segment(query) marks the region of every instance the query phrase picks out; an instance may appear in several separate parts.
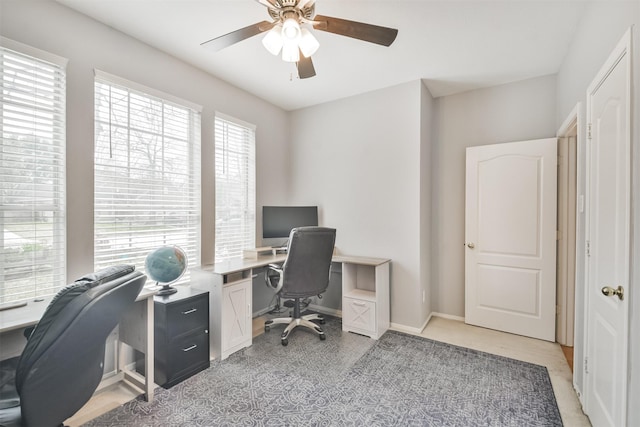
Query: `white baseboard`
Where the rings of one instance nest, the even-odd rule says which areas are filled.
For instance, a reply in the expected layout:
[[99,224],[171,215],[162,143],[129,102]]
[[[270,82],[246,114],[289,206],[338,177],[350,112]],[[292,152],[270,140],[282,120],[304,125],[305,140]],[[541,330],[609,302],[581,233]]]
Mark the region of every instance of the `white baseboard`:
[[268,313],[273,310],[275,306],[269,306],[259,311],[255,312],[252,313],[252,318],[260,317],[261,316]]
[[390,329],[401,332],[403,332],[414,335],[419,335],[425,327],[419,328],[417,328],[404,325],[392,322],[390,325]]
[[433,312],[432,315],[434,317],[440,317],[446,319],[454,320],[464,322],[465,320],[465,318],[463,317],[457,316],[441,313]]
[[[464,317],[457,316],[436,312],[432,312],[420,328],[412,327],[396,323],[390,323],[390,328],[402,332],[413,334],[421,334],[429,322],[434,317],[439,317],[452,320],[464,322]],[[342,311],[340,310],[330,308],[313,304],[309,304],[308,309],[324,314],[342,318]],[[254,318],[266,314],[271,311],[275,307],[268,307],[252,314]]]
[[337,317],[342,318],[342,314],[341,310],[334,309],[326,307],[313,304],[308,305],[308,309],[315,311],[319,313],[333,316]]
[[396,323],[391,323],[391,328],[398,331],[413,334],[421,334],[433,317],[439,317],[452,320],[464,322],[464,317],[450,315],[436,312],[432,312],[424,322],[421,327],[417,328],[404,325]]

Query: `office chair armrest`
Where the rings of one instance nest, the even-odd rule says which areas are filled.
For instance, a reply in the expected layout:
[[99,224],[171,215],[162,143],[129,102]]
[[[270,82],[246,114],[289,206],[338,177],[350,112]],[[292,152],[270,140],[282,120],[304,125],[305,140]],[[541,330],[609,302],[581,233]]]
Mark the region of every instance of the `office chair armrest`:
[[282,274],[282,266],[278,264],[270,264],[269,263],[268,268],[277,272],[280,274]]
[[[269,264],[268,266],[268,270],[270,270],[274,271],[278,274],[279,278],[277,286],[274,289],[267,276],[267,282],[275,291],[275,293],[279,293],[283,286],[283,270],[281,266],[276,264]],[[266,271],[265,274],[269,274]]]
[[28,340],[31,336],[35,328],[35,325],[33,325],[25,328],[23,332],[24,337]]

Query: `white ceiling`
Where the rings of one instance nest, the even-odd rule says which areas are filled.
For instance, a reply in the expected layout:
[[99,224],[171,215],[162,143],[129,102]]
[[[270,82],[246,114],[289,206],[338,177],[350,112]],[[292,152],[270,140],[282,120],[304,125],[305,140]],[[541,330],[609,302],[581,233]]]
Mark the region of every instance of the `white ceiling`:
[[455,1],[417,0],[316,0],[316,13],[399,29],[398,37],[391,47],[384,47],[320,31],[313,31],[321,46],[313,58],[317,76],[303,80],[297,79],[295,66],[269,54],[263,47],[260,34],[215,53],[201,46],[202,42],[269,18],[266,8],[254,0],[56,0],[59,2],[197,67],[289,111],[422,78],[434,97],[556,73],[566,54],[585,5],[584,1],[552,0]]

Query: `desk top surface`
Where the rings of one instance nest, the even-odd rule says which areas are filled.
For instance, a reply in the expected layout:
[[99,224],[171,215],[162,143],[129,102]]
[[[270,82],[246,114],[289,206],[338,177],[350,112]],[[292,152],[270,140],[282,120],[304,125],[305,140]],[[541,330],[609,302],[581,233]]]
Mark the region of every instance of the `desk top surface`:
[[[275,255],[270,255],[260,256],[256,259],[242,258],[236,258],[229,260],[220,262],[213,264],[200,266],[195,268],[208,272],[223,275],[255,268],[263,267],[272,263],[279,263],[284,262],[286,258],[286,254],[279,254]],[[390,262],[390,259],[382,258],[367,257],[343,255],[333,255],[332,262],[373,266],[378,266]]]
[[[38,301],[29,301],[26,306],[19,307],[6,310],[0,312],[0,332],[7,332],[12,330],[24,328],[36,324],[42,317],[52,297],[48,297]],[[138,296],[136,301],[144,300],[156,294],[157,290],[144,287]]]

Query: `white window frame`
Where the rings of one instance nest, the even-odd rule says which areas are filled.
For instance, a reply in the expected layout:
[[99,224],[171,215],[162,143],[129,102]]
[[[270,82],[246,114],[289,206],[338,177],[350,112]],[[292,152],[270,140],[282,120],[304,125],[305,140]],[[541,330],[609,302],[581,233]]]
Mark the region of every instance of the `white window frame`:
[[254,125],[224,114],[217,112],[215,119],[215,175],[216,197],[215,256],[215,262],[241,257],[244,249],[250,249],[255,248],[256,222],[256,196],[255,139],[256,129]]
[[[54,295],[66,283],[66,164],[66,59],[50,53],[0,36],[1,57],[0,64],[0,80],[3,88],[0,97],[0,303],[10,303]],[[30,216],[44,219],[30,223],[23,220]],[[8,84],[9,78],[13,81],[13,87]],[[16,191],[27,192],[19,196]]]
[[[201,257],[201,107],[163,92],[96,70],[95,75],[95,170],[94,233],[95,237],[94,262],[96,269],[118,263],[129,263],[144,271],[144,261],[150,252],[162,246],[178,246],[187,254],[189,267],[200,266]],[[153,179],[144,176],[146,170],[137,166],[132,151],[133,141],[144,147],[142,142],[157,141],[160,160]],[[154,118],[159,120],[158,127],[145,129],[145,122],[135,119],[136,102],[144,102],[162,111]],[[120,104],[110,98],[112,93],[125,94],[126,110],[114,111]],[[176,116],[169,114],[173,109],[189,118],[170,123]],[[188,270],[175,284],[188,283],[190,276]],[[126,152],[115,157],[114,151],[124,146]],[[101,97],[102,90],[108,90],[109,100]],[[167,152],[182,148],[186,148],[172,156]],[[116,113],[125,118],[126,122],[116,120]],[[108,111],[99,110],[105,100]],[[172,132],[187,135],[178,139]],[[147,189],[156,193],[143,194]],[[186,167],[176,167],[173,162]],[[149,115],[158,113],[150,110]],[[151,127],[153,118],[147,124]]]

